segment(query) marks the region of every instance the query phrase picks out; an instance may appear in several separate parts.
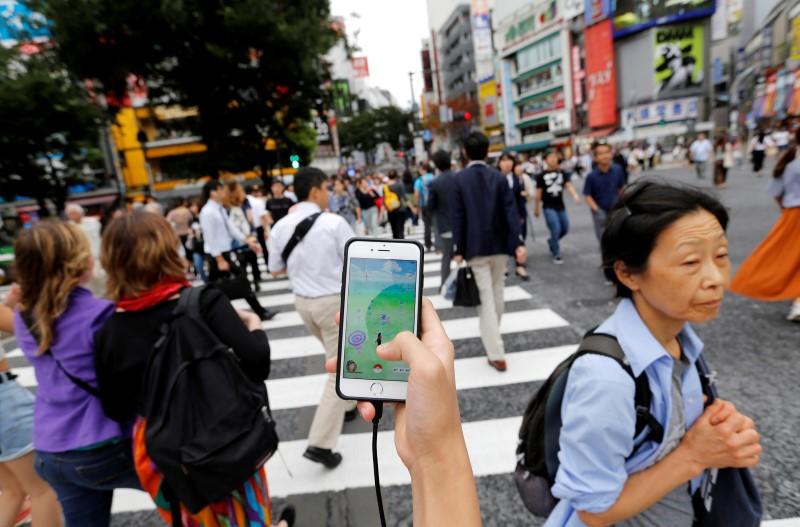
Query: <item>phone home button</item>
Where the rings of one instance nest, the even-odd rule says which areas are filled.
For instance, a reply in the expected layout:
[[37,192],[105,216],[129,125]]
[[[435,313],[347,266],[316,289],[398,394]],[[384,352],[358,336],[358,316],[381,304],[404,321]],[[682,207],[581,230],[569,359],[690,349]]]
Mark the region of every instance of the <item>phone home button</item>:
[[383,392],[383,388],[382,384],[378,383],[373,383],[370,389],[373,395],[381,395]]

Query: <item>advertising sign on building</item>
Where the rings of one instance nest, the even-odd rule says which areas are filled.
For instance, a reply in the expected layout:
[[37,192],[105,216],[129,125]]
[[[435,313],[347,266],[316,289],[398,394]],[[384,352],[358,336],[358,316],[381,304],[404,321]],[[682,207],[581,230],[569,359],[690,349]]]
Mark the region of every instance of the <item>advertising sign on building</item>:
[[614,125],[617,121],[617,105],[616,78],[613,47],[611,21],[608,19],[585,29],[586,69],[586,97],[588,104],[588,120],[590,128],[597,128]]
[[558,8],[558,2],[554,0],[539,0],[516,11],[507,19],[511,22],[500,27],[499,31],[503,36],[503,45],[501,51],[505,51],[553,25],[560,15]]
[[611,0],[585,0],[584,7],[585,5],[585,23],[587,27],[607,18],[611,15],[612,9]]
[[674,23],[679,21],[709,16],[715,12],[715,0],[677,0],[658,2],[635,0],[617,0],[614,15],[614,37],[616,38],[639,31],[653,26]]
[[696,91],[702,87],[704,78],[704,50],[703,27],[699,25],[675,25],[658,28],[654,33],[655,42],[654,71],[656,91],[659,97],[689,91]]
[[724,0],[717,4],[716,10],[711,18],[711,37],[712,41],[717,41],[725,39],[728,35],[728,29],[729,25],[727,13],[727,4]]
[[42,15],[34,12],[21,2],[13,0],[1,0],[0,5],[0,46],[10,47],[21,41],[37,41],[48,40],[50,36],[48,24]]
[[662,124],[670,122],[683,121],[697,119],[699,115],[698,106],[698,99],[694,97],[687,98],[675,99],[644,104],[633,107],[627,108],[622,111],[622,124],[623,128],[629,128]]
[[351,59],[352,69],[353,67],[354,78],[362,78],[369,77],[369,71],[368,60],[366,56],[361,57],[354,57]]
[[792,94],[790,99],[789,104],[787,111],[788,115],[796,115],[800,114],[800,70],[794,71],[794,82]]
[[492,76],[490,79],[480,83],[478,93],[481,112],[481,122],[484,127],[491,127],[499,124],[499,117],[497,111],[497,93],[495,80]]
[[571,120],[571,111],[557,111],[548,115],[548,127],[549,131],[555,133],[569,131],[572,125]]
[[472,24],[472,33],[477,82],[481,83],[488,79],[493,77],[494,73],[492,37],[492,32],[488,0],[472,0],[470,13]]
[[791,25],[792,29],[791,36],[791,46],[790,55],[792,59],[800,61],[800,15],[792,20]]
[[571,51],[571,66],[573,86],[573,101],[575,106],[580,106],[583,102],[583,91],[582,86],[585,75],[583,70],[581,67],[581,60],[580,47],[576,45],[573,45]]

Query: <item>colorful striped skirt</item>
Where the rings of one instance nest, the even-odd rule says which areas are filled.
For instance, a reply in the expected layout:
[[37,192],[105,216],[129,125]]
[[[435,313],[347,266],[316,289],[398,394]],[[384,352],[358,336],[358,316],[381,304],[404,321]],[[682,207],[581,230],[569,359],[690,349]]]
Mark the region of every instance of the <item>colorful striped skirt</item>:
[[[192,514],[182,507],[182,526],[190,527],[271,527],[271,505],[265,471],[263,467],[226,499],[208,506],[196,514]],[[139,417],[134,427],[133,440],[135,468],[143,488],[152,498],[157,507],[157,511],[166,522],[171,525],[172,519],[169,504],[161,492],[161,484],[164,478],[148,455],[145,446],[145,420]]]

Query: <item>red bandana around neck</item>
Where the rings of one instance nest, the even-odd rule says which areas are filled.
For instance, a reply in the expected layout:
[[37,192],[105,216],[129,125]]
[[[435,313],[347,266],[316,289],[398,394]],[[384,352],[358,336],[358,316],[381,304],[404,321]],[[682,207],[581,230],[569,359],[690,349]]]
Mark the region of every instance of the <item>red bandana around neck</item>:
[[158,283],[148,290],[143,292],[135,297],[130,298],[128,297],[120,299],[117,303],[117,307],[126,311],[139,311],[144,310],[159,304],[169,299],[179,293],[182,289],[191,285],[186,279],[172,278],[166,278]]

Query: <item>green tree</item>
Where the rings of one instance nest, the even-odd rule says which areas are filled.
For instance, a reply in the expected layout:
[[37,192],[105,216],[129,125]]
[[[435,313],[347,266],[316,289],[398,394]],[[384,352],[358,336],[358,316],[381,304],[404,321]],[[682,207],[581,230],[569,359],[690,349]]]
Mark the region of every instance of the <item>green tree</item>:
[[340,144],[346,149],[364,151],[369,157],[381,143],[388,143],[395,149],[406,149],[412,146],[413,142],[409,126],[412,118],[411,114],[393,106],[389,106],[362,113],[339,125],[339,134]]
[[333,43],[335,34],[329,25],[328,0],[88,0],[77,2],[70,0],[36,0],[36,8],[52,23],[51,28],[61,56],[75,76],[97,82],[108,97],[109,109],[113,113],[126,92],[130,74],[146,80],[149,99],[155,103],[198,108],[196,131],[208,146],[209,172],[214,173],[220,169],[236,170],[274,164],[273,154],[263,149],[267,137],[277,140],[284,151],[294,151],[309,160],[314,145],[307,141],[311,109],[322,106],[322,83],[326,73],[320,59]]
[[28,196],[37,199],[42,214],[47,214],[45,199],[51,198],[59,211],[63,210],[67,195],[67,185],[87,180],[83,169],[97,157],[97,148],[102,115],[88,99],[82,86],[72,81],[52,49],[44,48],[33,54],[21,54],[18,48],[5,49],[0,46],[0,195],[7,200],[17,196]]

